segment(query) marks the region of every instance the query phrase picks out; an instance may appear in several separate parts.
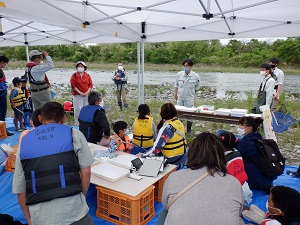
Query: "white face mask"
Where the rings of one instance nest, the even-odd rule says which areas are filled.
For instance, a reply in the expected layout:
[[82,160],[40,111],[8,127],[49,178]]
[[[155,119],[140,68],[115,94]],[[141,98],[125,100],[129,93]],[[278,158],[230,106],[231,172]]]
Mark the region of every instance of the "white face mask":
[[265,76],[266,75],[266,71],[260,71],[260,75]]
[[40,61],[40,65],[44,64],[43,63],[43,61]]
[[118,66],[118,70],[123,70],[123,66]]
[[238,127],[237,130],[238,134],[242,136],[245,134],[245,130],[241,128]]
[[82,67],[77,67],[77,71],[80,73],[84,72],[84,68]]

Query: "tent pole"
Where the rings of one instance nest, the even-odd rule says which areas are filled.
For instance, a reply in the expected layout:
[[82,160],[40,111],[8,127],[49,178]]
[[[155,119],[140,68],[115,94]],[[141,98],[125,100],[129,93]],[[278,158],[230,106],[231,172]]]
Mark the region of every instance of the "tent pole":
[[141,103],[141,96],[140,92],[141,94],[140,85],[140,55],[141,57],[140,52],[140,42],[137,42],[137,70],[138,86],[138,105],[142,104]]
[[24,40],[26,51],[26,57],[28,63],[29,61],[29,55],[28,44],[27,33],[24,33]]
[[142,38],[141,54],[141,65],[142,63],[141,67],[142,71],[141,80],[141,102],[143,105],[144,101],[144,41]]

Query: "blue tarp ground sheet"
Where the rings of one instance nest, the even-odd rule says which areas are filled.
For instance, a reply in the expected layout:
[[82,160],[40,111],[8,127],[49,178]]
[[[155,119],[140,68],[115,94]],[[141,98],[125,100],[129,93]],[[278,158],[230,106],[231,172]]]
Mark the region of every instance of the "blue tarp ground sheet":
[[[26,225],[26,221],[18,203],[16,195],[12,193],[12,183],[13,173],[9,172],[5,172],[0,175],[0,214],[8,214],[14,217],[15,220],[19,220]],[[89,213],[92,217],[95,224],[113,224],[99,218],[95,215],[97,204],[97,197],[95,185],[91,184],[87,196],[87,201],[90,207]],[[284,174],[278,177],[274,182],[275,185],[283,185],[288,186],[300,191],[300,178],[296,178],[289,176],[284,173]],[[10,131],[16,134],[3,140],[0,140],[0,144],[9,144],[9,143],[13,146],[18,144],[19,132],[15,132],[15,130],[12,123],[12,119],[8,118],[6,121],[9,132]],[[251,204],[255,204],[263,210],[266,211],[265,204],[268,197],[263,191],[253,190],[253,199]],[[155,225],[157,222],[158,215],[162,208],[162,204],[155,201],[155,217],[147,224],[151,225]],[[298,166],[286,166],[286,170],[297,170]]]

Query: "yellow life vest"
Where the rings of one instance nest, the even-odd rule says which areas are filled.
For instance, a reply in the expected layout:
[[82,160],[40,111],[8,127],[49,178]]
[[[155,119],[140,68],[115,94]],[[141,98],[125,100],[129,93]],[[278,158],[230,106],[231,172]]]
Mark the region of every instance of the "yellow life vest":
[[[170,158],[181,155],[185,153],[186,146],[186,142],[185,137],[183,137],[185,134],[184,126],[181,121],[176,118],[177,119],[167,120],[164,125],[171,125],[174,130],[174,135],[164,146],[162,150],[163,155],[166,157]],[[178,132],[178,133],[176,132],[177,130]]]
[[153,146],[154,140],[154,133],[152,129],[152,125],[153,119],[152,117],[146,116],[146,119],[140,119],[136,118],[135,121],[134,126],[134,130],[132,142],[135,144],[144,148],[147,148]]
[[12,98],[13,101],[16,107],[17,106],[22,105],[26,100],[25,96],[23,92],[20,88],[14,87],[11,92],[11,94],[13,90],[17,90],[18,91],[18,95],[16,97]]

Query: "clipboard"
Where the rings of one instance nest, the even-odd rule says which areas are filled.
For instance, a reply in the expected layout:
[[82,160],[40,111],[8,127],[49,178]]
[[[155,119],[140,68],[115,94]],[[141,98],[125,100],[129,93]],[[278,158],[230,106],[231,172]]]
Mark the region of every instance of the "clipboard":
[[141,176],[156,177],[159,175],[162,164],[163,164],[163,160],[151,159],[146,158],[143,162],[143,164],[140,169],[138,174]]

